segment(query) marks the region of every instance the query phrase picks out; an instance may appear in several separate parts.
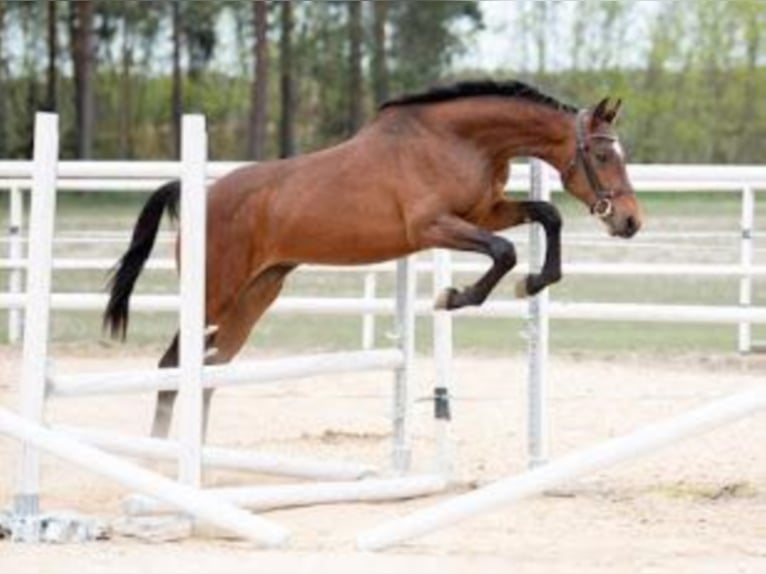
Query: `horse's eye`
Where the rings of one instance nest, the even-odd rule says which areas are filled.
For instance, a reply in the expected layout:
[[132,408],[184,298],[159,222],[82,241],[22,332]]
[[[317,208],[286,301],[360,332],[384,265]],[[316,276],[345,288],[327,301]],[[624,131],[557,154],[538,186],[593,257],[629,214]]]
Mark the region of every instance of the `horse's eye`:
[[609,155],[607,152],[603,151],[597,151],[594,155],[596,159],[599,163],[603,164],[607,163],[609,159]]

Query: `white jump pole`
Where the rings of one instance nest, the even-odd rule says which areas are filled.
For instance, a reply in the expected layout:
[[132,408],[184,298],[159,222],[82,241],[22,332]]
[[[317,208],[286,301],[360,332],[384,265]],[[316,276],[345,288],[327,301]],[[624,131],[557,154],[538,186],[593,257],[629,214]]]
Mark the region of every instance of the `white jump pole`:
[[[206,388],[279,382],[296,379],[308,379],[316,376],[369,371],[388,371],[405,367],[402,350],[396,349],[380,349],[382,350],[327,353],[290,358],[242,361],[223,365],[207,366],[203,369],[203,383]],[[175,368],[87,373],[72,375],[49,374],[48,391],[51,396],[68,397],[93,395],[124,394],[179,389],[180,370]]]
[[18,416],[0,407],[0,435],[7,435],[32,448],[45,450],[59,458],[113,480],[131,489],[140,491],[212,524],[251,540],[257,541],[268,546],[280,546],[287,540],[288,531],[276,523],[253,515],[200,490],[174,481],[91,447]]
[[205,168],[207,149],[207,137],[204,117],[200,115],[183,115],[182,122],[181,164],[181,241],[180,252],[181,266],[180,351],[179,367],[181,380],[179,387],[180,414],[179,425],[179,478],[183,483],[193,486],[201,485],[203,425],[203,377],[205,325],[206,233],[206,221],[207,201],[205,183]]
[[[56,199],[56,175],[58,156],[58,115],[49,113],[36,113],[35,120],[28,257],[31,263],[27,273],[24,340],[23,344],[20,387],[22,416],[33,423],[40,423],[43,418],[48,347],[53,242]],[[32,516],[39,513],[39,476],[40,466],[39,453],[33,445],[22,443],[14,503],[14,512],[21,516]]]
[[[10,189],[10,214],[8,233],[9,233],[8,255],[11,260],[20,260],[24,257],[22,236],[23,222],[23,193],[18,185],[13,185]],[[13,308],[8,310],[8,343],[13,344],[18,342],[22,336],[23,315],[21,309]],[[9,293],[13,294],[22,293],[23,269],[15,268],[10,271],[8,283]]]
[[[376,468],[367,464],[309,458],[214,446],[202,446],[202,462],[205,467],[240,471],[277,476],[329,481],[357,480],[377,474]],[[128,435],[112,431],[89,429],[71,426],[57,426],[54,430],[61,432],[77,440],[113,453],[149,459],[178,461],[180,449],[177,442],[163,439]]]
[[416,260],[415,255],[397,260],[396,279],[396,336],[397,346],[403,354],[403,363],[395,369],[392,410],[393,436],[392,465],[394,470],[400,473],[406,472],[410,467],[411,449],[409,433],[410,386],[413,378],[415,343]]
[[[372,313],[364,313],[362,320],[362,350],[369,350],[373,349],[375,342],[375,315]],[[364,274],[363,285],[363,298],[367,301],[374,301],[376,294],[376,272],[369,271]]]
[[[450,404],[453,391],[453,367],[452,363],[453,353],[453,326],[451,312],[444,310],[437,310],[433,312],[432,326],[433,352],[435,367],[434,409],[435,422],[436,456],[435,465],[438,472],[447,477],[451,476],[453,471],[453,443],[450,434],[451,411]],[[452,284],[451,263],[451,255],[449,251],[437,248],[433,253],[433,282],[434,300],[438,297]]]
[[[351,482],[323,482],[253,487],[229,487],[209,489],[204,491],[239,507],[257,511],[261,511],[292,507],[353,502],[377,502],[415,498],[442,491],[447,487],[447,481],[441,476],[424,475],[398,478],[368,479]],[[140,515],[166,513],[171,510],[167,505],[153,498],[141,495],[135,495],[127,498],[123,505],[125,512],[130,515]]]
[[648,426],[629,434],[568,455],[515,477],[506,478],[472,492],[383,524],[360,535],[357,539],[357,546],[363,550],[378,550],[437,530],[484,512],[500,509],[504,505],[560,485],[580,476],[600,470],[654,451],[662,447],[740,419],[766,407],[766,384],[710,403],[672,419]]
[[[546,368],[549,351],[549,290],[545,289],[529,299],[528,338],[528,428],[527,432],[528,448],[528,467],[534,468],[545,463],[548,455],[548,441],[547,390]],[[531,159],[531,175],[530,198],[536,201],[550,201],[551,196],[549,171],[545,163],[537,159]],[[546,247],[544,229],[539,225],[532,225],[530,229],[529,246],[530,269],[534,268],[538,269],[543,263]]]
[[[755,200],[754,189],[750,186],[746,186],[742,189],[741,238],[740,265],[746,269],[750,269],[753,264],[754,247],[753,242]],[[738,326],[738,351],[743,354],[752,351],[751,326],[750,322],[741,322]],[[752,289],[753,281],[751,275],[744,275],[740,278],[739,287],[739,304],[743,307],[749,307],[752,303]]]

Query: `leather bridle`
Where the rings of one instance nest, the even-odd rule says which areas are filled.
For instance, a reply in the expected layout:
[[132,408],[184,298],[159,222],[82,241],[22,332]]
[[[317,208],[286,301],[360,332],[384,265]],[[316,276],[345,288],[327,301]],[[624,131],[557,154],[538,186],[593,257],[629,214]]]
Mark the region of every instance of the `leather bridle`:
[[606,133],[597,133],[588,135],[586,131],[587,109],[582,109],[577,114],[575,126],[576,134],[576,150],[575,155],[561,176],[565,187],[573,176],[578,165],[581,164],[590,186],[596,197],[596,201],[590,206],[591,213],[602,219],[608,218],[613,212],[613,205],[612,200],[615,195],[613,191],[604,187],[599,178],[590,156],[590,141],[595,140],[605,140],[613,143],[618,141],[616,137]]

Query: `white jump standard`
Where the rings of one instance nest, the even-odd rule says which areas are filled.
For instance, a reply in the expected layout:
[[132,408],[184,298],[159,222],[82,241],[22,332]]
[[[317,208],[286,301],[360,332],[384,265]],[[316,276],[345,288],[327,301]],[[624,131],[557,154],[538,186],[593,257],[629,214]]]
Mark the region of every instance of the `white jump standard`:
[[[181,290],[181,357],[179,368],[145,371],[58,375],[48,365],[49,312],[56,298],[51,295],[52,252],[58,145],[56,115],[38,114],[36,125],[27,294],[21,296],[28,316],[22,367],[22,417],[0,410],[0,433],[20,441],[23,447],[12,515],[8,515],[12,538],[23,542],[66,541],[42,530],[43,516],[39,510],[39,448],[143,493],[144,508],[178,509],[188,517],[201,519],[267,546],[282,545],[287,538],[286,528],[252,515],[226,501],[257,508],[337,502],[391,500],[420,496],[446,489],[446,480],[435,476],[415,476],[357,481],[377,473],[369,464],[313,460],[202,445],[203,413],[202,391],[220,386],[284,381],[325,374],[379,370],[395,373],[392,412],[393,433],[392,457],[394,469],[402,474],[409,467],[408,405],[414,355],[415,276],[413,259],[398,261],[396,301],[380,301],[396,311],[395,348],[299,357],[274,361],[258,361],[208,367],[203,366],[204,315],[205,217],[205,155],[206,137],[203,117],[184,117],[182,162],[174,164],[169,176],[181,176],[183,191],[181,198],[182,265]],[[182,418],[177,441],[128,436],[115,432],[69,426],[48,428],[43,425],[44,400],[58,396],[104,395],[176,389],[181,393]],[[315,479],[347,482],[199,490],[203,465]],[[179,483],[105,453],[105,449],[131,456],[179,461]]]

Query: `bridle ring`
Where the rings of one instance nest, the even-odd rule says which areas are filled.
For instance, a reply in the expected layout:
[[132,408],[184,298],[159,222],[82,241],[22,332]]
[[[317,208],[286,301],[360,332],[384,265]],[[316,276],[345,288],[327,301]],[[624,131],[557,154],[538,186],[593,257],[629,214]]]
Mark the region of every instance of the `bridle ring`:
[[613,203],[610,197],[601,197],[595,202],[591,208],[591,212],[598,217],[602,219],[606,219],[612,215],[614,209],[613,207]]

